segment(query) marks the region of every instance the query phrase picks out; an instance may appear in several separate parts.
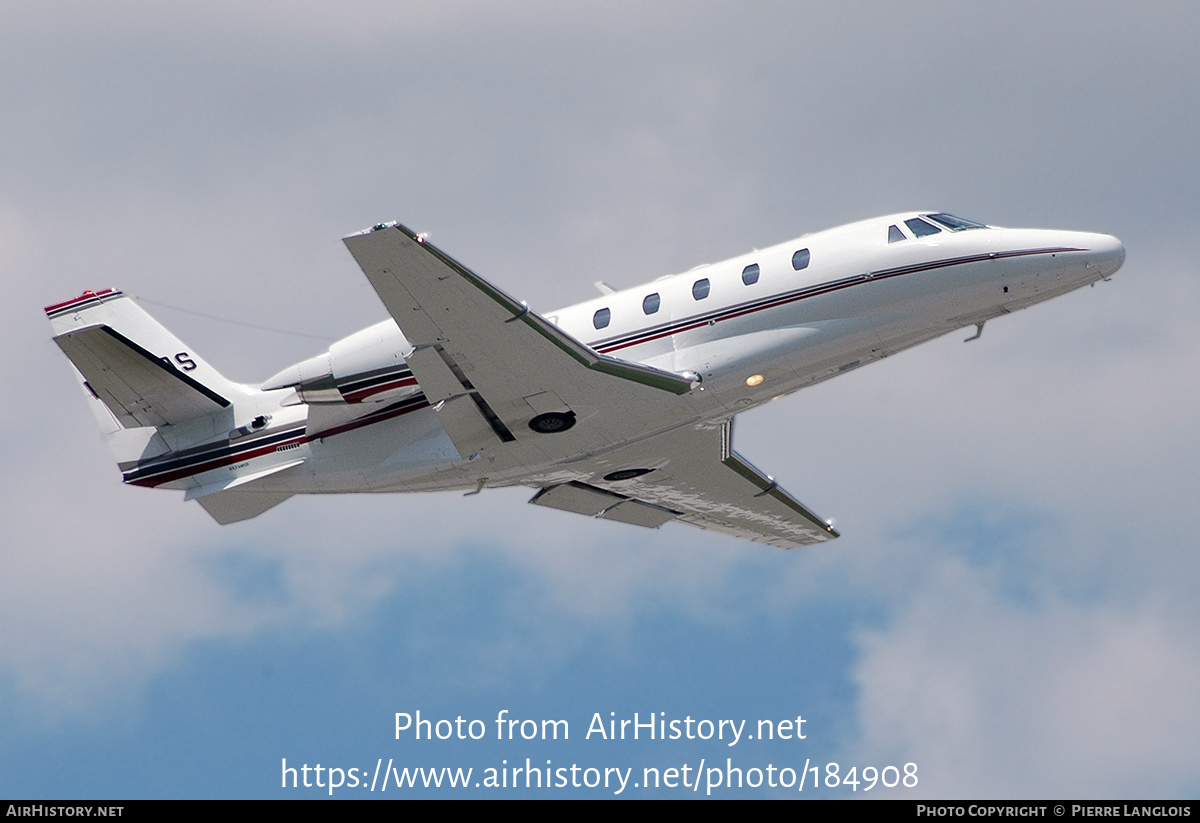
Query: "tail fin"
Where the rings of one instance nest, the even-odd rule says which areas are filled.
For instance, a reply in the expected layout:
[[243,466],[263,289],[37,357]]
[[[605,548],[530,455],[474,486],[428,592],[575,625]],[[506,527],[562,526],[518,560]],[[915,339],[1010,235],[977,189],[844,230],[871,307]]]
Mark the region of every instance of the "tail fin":
[[55,333],[54,339],[84,378],[84,387],[107,408],[121,428],[152,427],[176,424],[220,411],[248,394],[247,388],[227,380],[121,292],[112,289],[86,293],[73,300],[45,308]]
[[[111,289],[86,293],[72,300],[45,308],[58,345],[73,363],[92,402],[93,411],[128,483],[187,489],[186,499],[196,498],[215,519],[222,524],[250,518],[287,499],[291,493],[253,493],[248,487],[253,482],[304,462],[274,457],[275,448],[254,449],[265,441],[247,436],[240,449],[230,445],[229,432],[248,434],[267,424],[268,417],[256,417],[251,424],[235,429],[239,417],[263,414],[262,408],[271,405],[263,392],[229,381],[120,291]],[[249,460],[264,451],[271,453],[274,464],[246,466],[244,471],[213,476],[213,470],[237,461]],[[290,433],[274,434],[263,428],[273,448],[275,441],[285,442]],[[294,432],[302,439],[303,427]]]

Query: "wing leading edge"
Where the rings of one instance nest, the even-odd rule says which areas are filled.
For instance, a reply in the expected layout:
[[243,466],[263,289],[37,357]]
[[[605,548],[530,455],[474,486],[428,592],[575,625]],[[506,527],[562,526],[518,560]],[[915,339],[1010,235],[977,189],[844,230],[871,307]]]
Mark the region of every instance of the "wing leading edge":
[[604,478],[593,482],[572,482],[546,486],[530,501],[536,504],[656,528],[672,518],[704,528],[786,549],[829,541],[839,536],[836,530],[731,449],[732,421],[728,420],[718,427],[686,427],[616,451],[579,468],[589,469],[594,477]]

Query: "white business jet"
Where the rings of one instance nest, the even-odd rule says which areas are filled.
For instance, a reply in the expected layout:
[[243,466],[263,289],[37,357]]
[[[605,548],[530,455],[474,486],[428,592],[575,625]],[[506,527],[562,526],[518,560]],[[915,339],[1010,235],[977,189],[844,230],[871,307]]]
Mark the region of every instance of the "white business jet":
[[127,484],[185,491],[222,524],[253,518],[296,494],[424,491],[524,485],[538,489],[530,503],[655,529],[672,519],[787,549],[837,538],[835,529],[731,449],[734,414],[957,329],[972,326],[978,339],[989,320],[1108,277],[1123,264],[1124,248],[1116,238],[1102,234],[990,227],[947,214],[914,212],[849,224],[619,292],[599,283],[603,297],[543,315],[535,312],[400,224],[380,224],[344,240],[392,317],[331,345],[327,352],[287,368],[257,388],[230,382],[118,290],[96,291],[47,308],[57,343],[76,368]]

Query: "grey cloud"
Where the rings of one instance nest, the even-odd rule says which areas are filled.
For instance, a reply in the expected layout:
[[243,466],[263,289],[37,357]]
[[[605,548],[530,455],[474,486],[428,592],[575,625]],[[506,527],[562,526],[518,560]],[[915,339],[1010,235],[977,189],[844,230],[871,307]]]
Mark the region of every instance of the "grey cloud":
[[1080,607],[1049,598],[1029,608],[1005,600],[986,577],[951,561],[939,565],[886,630],[864,632],[859,641],[863,655],[857,667],[862,738],[852,750],[857,756],[894,757],[919,764],[922,795],[947,798],[989,796],[1118,798],[1136,796],[1173,796],[1185,791],[1198,762],[1194,741],[1200,722],[1191,708],[1198,700],[1195,625],[1145,603],[1132,610],[1108,607]]

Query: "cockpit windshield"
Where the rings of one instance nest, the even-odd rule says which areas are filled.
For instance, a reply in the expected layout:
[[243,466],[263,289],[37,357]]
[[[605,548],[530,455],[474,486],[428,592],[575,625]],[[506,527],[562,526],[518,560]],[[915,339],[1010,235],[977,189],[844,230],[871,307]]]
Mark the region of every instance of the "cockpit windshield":
[[917,238],[928,236],[940,233],[942,229],[920,218],[912,218],[904,221],[904,223]]
[[965,230],[987,228],[986,225],[955,216],[947,213],[937,213],[935,214],[927,214],[923,216],[954,232]]

